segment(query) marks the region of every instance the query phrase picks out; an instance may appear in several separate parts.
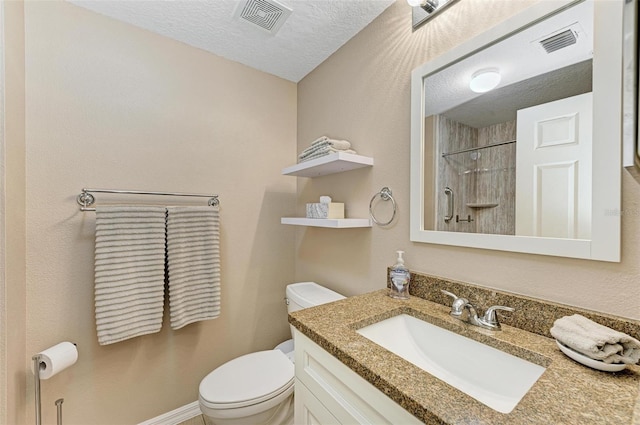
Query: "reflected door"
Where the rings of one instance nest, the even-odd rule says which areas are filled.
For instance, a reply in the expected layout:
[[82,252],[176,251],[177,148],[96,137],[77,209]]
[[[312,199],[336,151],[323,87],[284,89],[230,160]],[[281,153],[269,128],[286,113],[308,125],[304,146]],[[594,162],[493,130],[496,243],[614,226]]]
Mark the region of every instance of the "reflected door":
[[592,93],[587,93],[517,111],[516,196],[516,235],[582,239],[591,238],[592,148]]

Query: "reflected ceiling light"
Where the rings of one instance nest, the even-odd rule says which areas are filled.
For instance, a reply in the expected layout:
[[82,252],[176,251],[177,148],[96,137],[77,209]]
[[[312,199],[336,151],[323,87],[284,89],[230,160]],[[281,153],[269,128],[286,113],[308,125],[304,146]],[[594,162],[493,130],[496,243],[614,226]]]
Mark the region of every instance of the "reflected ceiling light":
[[458,0],[406,0],[408,4],[412,7],[412,26],[414,30],[416,29],[430,18],[437,13],[442,11],[445,7],[449,6]]
[[432,13],[437,9],[439,4],[438,0],[407,0],[407,2],[410,6],[415,7],[420,7],[424,9],[427,13]]
[[501,74],[497,68],[487,68],[476,71],[472,76],[469,86],[472,91],[478,93],[484,93],[489,91],[497,87],[501,80]]

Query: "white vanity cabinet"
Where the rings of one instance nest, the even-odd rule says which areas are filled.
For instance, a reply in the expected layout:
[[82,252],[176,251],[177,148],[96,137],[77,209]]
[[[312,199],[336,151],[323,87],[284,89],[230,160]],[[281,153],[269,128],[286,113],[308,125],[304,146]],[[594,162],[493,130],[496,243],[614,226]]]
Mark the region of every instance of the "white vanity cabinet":
[[295,342],[295,425],[374,424],[398,424],[409,425],[423,423],[416,418],[369,383],[300,332],[295,330],[294,334]]

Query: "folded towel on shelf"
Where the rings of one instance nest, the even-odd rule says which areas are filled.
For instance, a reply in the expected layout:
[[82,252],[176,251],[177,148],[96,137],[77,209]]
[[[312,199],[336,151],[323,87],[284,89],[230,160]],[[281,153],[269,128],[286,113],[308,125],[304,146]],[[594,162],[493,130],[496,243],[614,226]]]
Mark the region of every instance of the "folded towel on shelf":
[[220,267],[219,244],[219,207],[167,207],[167,251],[170,318],[172,329],[179,329],[196,321],[214,319],[220,315]]
[[345,151],[351,149],[351,143],[345,140],[340,140],[330,139],[324,136],[315,141],[307,148],[299,154],[299,159],[303,159],[320,151],[326,150],[327,148],[331,148],[335,151]]
[[301,153],[300,152],[299,158],[303,158],[328,149],[330,148],[335,151],[345,151],[351,148],[346,141],[347,145],[337,146],[332,143],[328,142],[324,142],[317,145],[313,145],[306,149]]
[[164,298],[164,281],[166,208],[151,206],[96,206],[95,276],[95,313],[99,345],[106,345],[142,335],[158,332],[162,325]]
[[310,155],[308,155],[303,158],[299,159],[299,162],[303,162],[322,157],[331,154],[331,153],[340,152],[352,154],[356,154],[356,151],[351,149],[344,150],[340,150],[329,147],[324,149],[317,151]]
[[321,145],[328,144],[340,149],[348,149],[351,147],[349,142],[345,140],[333,139],[328,138],[330,137],[325,136],[321,136],[312,143],[308,149]]
[[316,145],[318,144],[329,140],[329,137],[325,136],[322,136],[318,138],[311,143],[311,146]]
[[334,139],[327,138],[325,137],[314,141],[308,149],[311,149],[322,146],[331,146],[337,149],[345,150],[351,148],[350,142],[346,140]]
[[550,331],[553,337],[565,345],[591,358],[608,363],[615,363],[636,364],[640,359],[640,341],[626,334],[596,323],[585,317],[578,314],[566,316],[556,320]]

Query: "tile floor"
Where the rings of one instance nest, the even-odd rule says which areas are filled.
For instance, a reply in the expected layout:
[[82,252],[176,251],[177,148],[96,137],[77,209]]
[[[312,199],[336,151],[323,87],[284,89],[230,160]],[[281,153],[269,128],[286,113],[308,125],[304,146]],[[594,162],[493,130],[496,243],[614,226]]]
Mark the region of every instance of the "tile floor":
[[205,425],[205,423],[202,415],[200,415],[183,422],[177,425]]

